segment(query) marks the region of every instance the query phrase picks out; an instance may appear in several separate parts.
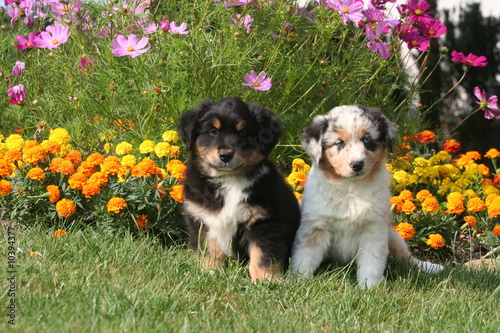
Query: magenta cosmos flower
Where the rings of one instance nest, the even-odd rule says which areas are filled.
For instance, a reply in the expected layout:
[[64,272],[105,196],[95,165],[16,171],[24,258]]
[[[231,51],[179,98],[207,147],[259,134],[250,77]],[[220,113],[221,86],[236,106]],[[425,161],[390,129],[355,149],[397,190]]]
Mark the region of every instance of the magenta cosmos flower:
[[374,30],[368,25],[365,28],[366,36],[370,41],[366,45],[372,52],[376,52],[380,53],[381,57],[384,59],[388,59],[390,56],[387,45],[381,38],[385,28],[388,24],[388,22],[380,22]]
[[482,56],[477,56],[471,53],[470,53],[466,56],[465,57],[464,53],[458,52],[455,50],[451,52],[452,57],[451,61],[455,61],[460,62],[468,66],[477,67],[483,67],[487,65],[488,63],[486,57]]
[[114,55],[118,57],[125,56],[129,56],[134,58],[143,53],[147,51],[150,47],[145,48],[149,40],[147,37],[142,37],[140,41],[135,34],[130,34],[127,39],[124,35],[118,35],[116,39],[112,40],[112,45],[114,49],[111,51]]
[[431,17],[429,12],[430,6],[425,0],[419,0],[416,4],[415,0],[408,0],[408,5],[401,5],[398,9],[403,17],[406,17],[409,21],[414,23],[421,22],[427,18]]
[[17,41],[18,39],[19,43],[20,44],[14,43],[14,45],[18,50],[23,50],[27,48],[32,48],[38,45],[36,41],[37,35],[37,33],[31,32],[30,33],[27,40],[24,36],[20,35],[17,36]]
[[67,42],[69,35],[68,31],[68,27],[62,26],[48,26],[45,31],[40,33],[36,40],[39,48],[46,48],[50,49],[57,48],[61,44]]
[[476,102],[480,108],[485,111],[484,117],[487,119],[491,119],[494,117],[500,116],[500,111],[497,106],[498,99],[496,95],[494,95],[488,98],[485,91],[476,86],[473,91],[475,96],[480,100]]
[[409,49],[416,49],[421,51],[425,51],[426,50],[430,47],[430,43],[428,39],[422,36],[416,31],[412,31],[401,35],[401,39],[405,42],[406,42]]
[[[229,6],[242,6],[250,3],[254,1],[255,0],[234,0],[230,1],[226,1],[224,2],[224,6],[228,7]],[[217,2],[219,1],[214,1]]]
[[26,92],[24,86],[21,84],[8,88],[8,95],[10,98],[8,102],[11,104],[20,104],[24,102],[26,98]]
[[244,78],[245,82],[242,83],[242,86],[248,86],[255,90],[265,91],[269,90],[272,86],[272,78],[266,78],[267,73],[263,71],[257,74],[256,73],[255,71],[251,70],[250,73],[245,75]]
[[420,25],[420,29],[424,35],[428,38],[437,38],[446,33],[447,29],[448,28],[444,25],[443,25],[441,21],[437,19],[430,19],[428,20],[423,21]]
[[12,76],[22,76],[24,68],[25,68],[25,63],[21,61],[16,61],[15,65],[12,70]]

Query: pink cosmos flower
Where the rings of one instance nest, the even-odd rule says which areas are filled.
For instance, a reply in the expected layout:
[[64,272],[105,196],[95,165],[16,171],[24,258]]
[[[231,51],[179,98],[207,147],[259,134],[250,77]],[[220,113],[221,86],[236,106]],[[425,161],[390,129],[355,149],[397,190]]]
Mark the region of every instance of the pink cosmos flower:
[[116,39],[112,40],[112,45],[114,49],[111,51],[114,55],[118,57],[125,56],[129,56],[134,58],[143,53],[147,51],[150,47],[145,48],[149,40],[147,37],[142,37],[140,41],[135,34],[130,34],[127,39],[124,35],[118,35]]
[[331,8],[337,10],[342,16],[344,26],[347,25],[347,21],[349,20],[356,23],[362,20],[364,16],[360,11],[364,8],[364,4],[362,0],[332,0],[334,1],[326,0],[326,5]]
[[154,23],[150,23],[144,30],[144,34],[151,34],[157,31],[159,27],[158,24]]
[[390,56],[387,45],[381,38],[385,28],[388,24],[388,22],[380,22],[374,31],[368,24],[365,29],[366,36],[370,41],[366,45],[372,52],[376,52],[380,53],[381,57],[384,59],[388,59]]
[[480,100],[475,102],[480,105],[478,106],[485,111],[484,117],[487,119],[491,119],[494,117],[500,117],[500,111],[497,106],[498,99],[496,95],[494,95],[488,98],[487,97],[485,90],[481,90],[477,85],[473,90],[475,96]]
[[170,28],[170,22],[167,20],[163,20],[160,24],[160,29],[165,32],[167,32]]
[[48,26],[45,31],[40,33],[36,40],[39,48],[46,48],[50,49],[57,48],[61,44],[67,42],[69,36],[68,29],[70,28],[63,26]]
[[443,25],[441,21],[437,19],[430,19],[428,20],[423,21],[420,25],[420,29],[424,35],[428,38],[437,38],[446,33],[447,29],[448,28],[444,25]]
[[185,29],[187,29],[187,23],[185,22],[183,23],[179,26],[176,25],[175,21],[172,21],[171,23],[170,21],[169,32],[173,34],[187,35],[190,31]]
[[267,73],[263,71],[257,74],[256,73],[255,71],[251,70],[249,74],[244,75],[244,80],[247,81],[242,83],[242,86],[248,86],[255,90],[265,91],[269,90],[272,86],[272,78],[266,78]]
[[385,4],[388,2],[394,3],[397,0],[371,0],[371,5],[376,8],[379,9],[385,9]]
[[22,73],[25,67],[25,63],[20,61],[16,61],[16,63],[12,70],[12,76],[22,76]]
[[482,56],[477,56],[471,53],[470,53],[466,56],[465,57],[464,53],[458,52],[455,50],[451,52],[452,57],[451,61],[455,61],[460,62],[468,66],[477,67],[483,67],[487,65],[488,63],[486,57]]
[[[240,6],[248,4],[254,1],[255,0],[232,0],[230,1],[225,1],[224,4],[225,7],[232,6]],[[219,1],[214,1],[217,2]]]
[[416,31],[412,31],[401,35],[401,39],[405,42],[406,42],[409,49],[416,49],[421,51],[425,51],[426,50],[430,47],[430,43],[428,39],[422,36]]
[[14,43],[14,46],[19,50],[23,50],[27,48],[32,48],[38,45],[36,41],[37,33],[31,32],[29,33],[27,41],[24,36],[20,35],[17,36],[17,40],[18,40],[20,44]]
[[236,28],[242,29],[246,29],[246,33],[250,33],[252,31],[251,26],[254,20],[250,14],[249,16],[249,14],[243,17],[239,14],[236,14],[236,19],[234,19],[231,21],[235,24]]
[[24,87],[21,83],[19,85],[8,88],[8,95],[10,98],[8,102],[11,104],[20,104],[24,102],[26,98],[26,92]]

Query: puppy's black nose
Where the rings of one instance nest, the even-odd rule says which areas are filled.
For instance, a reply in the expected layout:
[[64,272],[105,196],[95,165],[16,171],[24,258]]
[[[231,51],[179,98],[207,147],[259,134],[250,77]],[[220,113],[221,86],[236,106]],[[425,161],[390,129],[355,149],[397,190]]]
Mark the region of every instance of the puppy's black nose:
[[351,167],[353,171],[358,172],[362,170],[364,166],[364,162],[362,161],[358,161],[354,162],[351,162],[350,167]]
[[219,156],[220,160],[224,162],[225,163],[229,162],[233,157],[234,155],[234,151],[229,149],[222,149],[220,150],[219,151]]

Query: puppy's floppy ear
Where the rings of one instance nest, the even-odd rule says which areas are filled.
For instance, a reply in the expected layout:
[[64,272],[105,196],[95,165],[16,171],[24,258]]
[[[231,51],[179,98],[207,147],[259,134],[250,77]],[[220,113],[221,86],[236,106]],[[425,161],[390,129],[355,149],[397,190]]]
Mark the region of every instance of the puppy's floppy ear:
[[315,117],[311,125],[304,128],[303,132],[302,141],[302,145],[305,150],[310,157],[313,163],[318,164],[321,158],[323,150],[322,142],[322,138],[328,126],[328,120],[324,115],[320,115]]
[[270,110],[262,107],[257,103],[249,103],[248,106],[249,110],[254,114],[258,124],[259,124],[259,130],[257,140],[261,147],[262,153],[267,156],[276,145],[278,142],[283,132],[283,128],[280,122],[274,118],[274,113]]
[[179,131],[181,138],[186,145],[188,150],[191,150],[192,146],[196,139],[200,120],[203,116],[210,108],[214,103],[210,100],[204,100],[201,104],[194,108],[189,110],[185,111],[181,118],[181,121],[179,125]]
[[362,109],[365,113],[376,125],[380,135],[379,141],[382,142],[389,152],[392,152],[396,143],[397,135],[396,125],[385,116],[381,112],[378,108],[370,108],[359,105],[356,105]]

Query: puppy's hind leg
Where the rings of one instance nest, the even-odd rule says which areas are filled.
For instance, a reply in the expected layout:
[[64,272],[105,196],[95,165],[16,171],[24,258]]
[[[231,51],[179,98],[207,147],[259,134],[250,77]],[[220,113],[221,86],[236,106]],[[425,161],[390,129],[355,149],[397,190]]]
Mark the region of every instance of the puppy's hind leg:
[[306,277],[311,277],[326,257],[327,256],[331,241],[331,235],[326,229],[316,228],[310,231],[306,231],[299,228],[292,251],[292,259],[291,264],[292,274],[297,275],[302,275]]
[[417,265],[419,269],[427,273],[432,274],[437,273],[443,270],[445,268],[441,265],[432,263],[419,260],[412,256],[404,239],[400,236],[398,232],[391,227],[389,238],[389,246],[390,254],[394,257],[401,260],[405,260],[409,262]]

